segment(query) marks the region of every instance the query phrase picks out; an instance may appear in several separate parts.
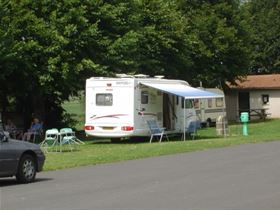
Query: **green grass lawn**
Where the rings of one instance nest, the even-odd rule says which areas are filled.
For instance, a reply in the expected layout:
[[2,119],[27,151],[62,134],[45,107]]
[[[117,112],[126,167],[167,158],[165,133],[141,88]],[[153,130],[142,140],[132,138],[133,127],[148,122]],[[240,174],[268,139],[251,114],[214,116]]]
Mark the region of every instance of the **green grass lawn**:
[[279,130],[280,126],[280,120],[268,120],[264,122],[254,122],[249,124],[249,136],[242,136],[242,128],[240,124],[230,125],[230,135],[227,137],[220,137],[216,136],[215,128],[207,128],[199,130],[197,140],[180,141],[180,137],[174,138],[168,142],[165,141],[161,143],[156,142],[151,144],[141,138],[133,140],[125,140],[119,143],[110,143],[110,141],[100,140],[87,141],[85,145],[81,145],[74,152],[50,152],[46,154],[47,159],[45,165],[44,170],[54,170],[73,167],[106,163],[118,162],[119,161],[137,159],[157,156],[180,153],[199,151],[214,148],[218,148],[242,144],[255,143],[280,140],[280,134]]
[[74,99],[76,100],[72,100],[64,102],[62,106],[66,112],[67,113],[71,116],[71,117],[76,123],[74,126],[75,129],[78,130],[82,130],[84,125],[85,118],[84,109],[84,104],[78,99]]

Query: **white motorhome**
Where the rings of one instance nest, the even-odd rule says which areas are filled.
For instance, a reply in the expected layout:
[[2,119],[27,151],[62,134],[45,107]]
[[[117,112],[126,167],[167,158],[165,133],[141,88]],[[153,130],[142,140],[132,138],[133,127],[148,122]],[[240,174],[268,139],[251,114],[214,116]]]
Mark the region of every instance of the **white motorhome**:
[[209,126],[214,123],[215,123],[217,118],[220,116],[225,116],[226,114],[226,107],[224,97],[224,93],[221,89],[215,88],[200,88],[200,89],[215,93],[216,94],[223,96],[218,98],[196,99],[194,101],[194,108],[196,111],[197,116],[201,122],[203,126]]
[[120,75],[116,78],[100,77],[93,77],[86,80],[86,112],[85,131],[87,135],[110,138],[117,138],[137,136],[149,136],[150,134],[147,124],[147,120],[156,119],[159,125],[166,128],[166,131],[170,133],[183,133],[186,126],[191,120],[197,120],[192,98],[204,98],[215,97],[218,95],[191,87],[186,81],[165,79],[158,77],[151,78],[144,75],[138,75],[132,76],[124,75]]

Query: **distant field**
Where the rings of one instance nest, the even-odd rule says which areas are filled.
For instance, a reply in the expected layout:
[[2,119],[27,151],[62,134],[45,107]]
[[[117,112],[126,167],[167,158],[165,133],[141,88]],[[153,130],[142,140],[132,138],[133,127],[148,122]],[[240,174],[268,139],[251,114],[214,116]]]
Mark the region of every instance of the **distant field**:
[[84,105],[80,100],[76,99],[76,100],[65,101],[63,104],[63,107],[68,114],[70,114],[71,118],[75,120],[76,122],[75,126],[76,130],[83,130],[83,128],[85,120],[85,116],[84,109],[85,111]]

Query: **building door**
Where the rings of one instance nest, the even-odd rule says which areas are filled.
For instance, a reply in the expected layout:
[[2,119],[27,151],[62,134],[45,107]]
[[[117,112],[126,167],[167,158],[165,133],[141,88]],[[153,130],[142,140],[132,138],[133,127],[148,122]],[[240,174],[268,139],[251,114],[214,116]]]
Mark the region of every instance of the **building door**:
[[249,92],[239,92],[238,97],[239,113],[240,115],[240,112],[249,112],[250,108],[250,96]]

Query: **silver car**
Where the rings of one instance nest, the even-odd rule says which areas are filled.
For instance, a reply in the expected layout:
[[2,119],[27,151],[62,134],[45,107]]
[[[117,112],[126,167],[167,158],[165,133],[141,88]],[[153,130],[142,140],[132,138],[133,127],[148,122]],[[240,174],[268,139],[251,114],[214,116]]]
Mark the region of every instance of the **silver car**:
[[23,141],[20,141],[9,138],[4,132],[0,130],[0,177],[8,177],[15,176],[18,181],[22,183],[26,183],[33,182],[36,176],[36,172],[42,171],[45,159],[45,155],[44,154],[38,145]]

